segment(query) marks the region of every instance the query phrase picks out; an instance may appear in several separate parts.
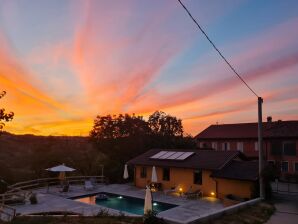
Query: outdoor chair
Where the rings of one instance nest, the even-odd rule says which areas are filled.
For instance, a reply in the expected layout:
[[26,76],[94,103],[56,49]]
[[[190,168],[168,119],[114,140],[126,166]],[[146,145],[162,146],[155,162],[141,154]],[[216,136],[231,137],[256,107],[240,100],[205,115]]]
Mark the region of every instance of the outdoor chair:
[[86,180],[85,182],[84,189],[87,190],[93,190],[95,188],[91,181],[90,180]]
[[93,186],[96,186],[97,185],[97,181],[96,178],[92,177],[91,179],[90,177],[90,181]]
[[60,192],[63,193],[67,193],[69,190],[69,184],[66,185],[65,184]]
[[155,192],[156,191],[161,191],[162,189],[162,184],[160,183],[155,183],[151,182],[149,185],[150,190]]

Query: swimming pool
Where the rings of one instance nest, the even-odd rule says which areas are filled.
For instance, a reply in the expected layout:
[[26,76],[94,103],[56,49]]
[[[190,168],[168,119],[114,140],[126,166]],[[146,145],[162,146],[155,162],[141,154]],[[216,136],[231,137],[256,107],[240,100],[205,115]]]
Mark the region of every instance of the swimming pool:
[[[101,195],[102,194],[106,194],[109,198],[105,200],[96,200],[96,195],[99,194],[99,193],[90,195],[86,195],[78,197],[72,198],[73,200],[89,204],[95,204],[125,212],[128,212],[133,214],[142,215],[144,214],[144,199],[136,198],[127,196],[108,193],[104,192],[100,192]],[[176,207],[177,205],[170,204],[166,203],[157,202],[153,202],[153,210],[157,212],[157,213]]]

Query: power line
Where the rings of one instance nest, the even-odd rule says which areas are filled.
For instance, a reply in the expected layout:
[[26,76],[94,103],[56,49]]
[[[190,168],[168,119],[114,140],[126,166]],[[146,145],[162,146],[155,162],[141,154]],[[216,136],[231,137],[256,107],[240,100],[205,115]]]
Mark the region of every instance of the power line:
[[251,88],[239,74],[236,70],[223,55],[220,51],[208,36],[206,33],[199,24],[186,7],[181,1],[182,0],[178,0],[178,1],[188,14],[193,21],[204,35],[221,57],[227,64],[231,69],[237,76],[247,87],[255,96],[259,97],[257,93]]

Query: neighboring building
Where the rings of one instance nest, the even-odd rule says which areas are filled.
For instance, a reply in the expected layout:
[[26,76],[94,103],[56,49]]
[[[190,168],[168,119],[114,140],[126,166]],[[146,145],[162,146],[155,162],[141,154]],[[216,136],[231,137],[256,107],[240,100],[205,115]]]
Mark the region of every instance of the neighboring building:
[[193,191],[200,190],[204,196],[215,196],[221,199],[230,194],[244,198],[251,198],[253,193],[252,190],[258,179],[258,166],[257,162],[251,161],[244,161],[245,157],[242,153],[235,151],[194,150],[192,149],[177,150],[153,149],[129,161],[128,164],[134,166],[134,182],[135,186],[142,188],[151,183],[152,169],[155,165],[158,181],[164,191],[165,190],[179,187],[181,191],[186,192],[190,189]]
[[[267,117],[267,122],[263,122],[263,147],[264,157],[268,162],[278,166],[283,174],[288,173],[298,173],[298,121],[277,121],[273,122],[271,117]],[[218,151],[233,151],[237,150],[243,152],[247,157],[258,158],[258,123],[240,123],[236,124],[232,124],[212,125],[200,133],[195,137],[198,148],[212,148]]]

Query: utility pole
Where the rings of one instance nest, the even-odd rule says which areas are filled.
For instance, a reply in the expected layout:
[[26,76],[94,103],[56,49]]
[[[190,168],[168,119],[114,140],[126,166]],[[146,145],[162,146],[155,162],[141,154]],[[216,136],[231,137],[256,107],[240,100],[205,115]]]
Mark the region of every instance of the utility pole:
[[262,107],[263,99],[260,97],[258,97],[258,140],[259,158],[259,182],[260,194],[260,198],[264,199],[264,186],[262,174],[263,166],[263,151],[262,134]]
[[216,46],[199,24],[187,8],[182,2],[181,0],[177,0],[180,4],[185,10],[191,19],[197,26],[198,28],[202,33],[217,52],[219,55],[225,62],[230,68],[235,75],[240,79],[253,94],[258,97],[258,139],[259,159],[259,173],[260,193],[260,197],[264,199],[264,190],[262,174],[263,166],[263,154],[262,133],[262,107],[263,99],[260,97],[258,95],[245,81],[231,64],[224,56],[222,53]]

